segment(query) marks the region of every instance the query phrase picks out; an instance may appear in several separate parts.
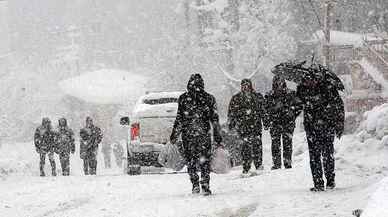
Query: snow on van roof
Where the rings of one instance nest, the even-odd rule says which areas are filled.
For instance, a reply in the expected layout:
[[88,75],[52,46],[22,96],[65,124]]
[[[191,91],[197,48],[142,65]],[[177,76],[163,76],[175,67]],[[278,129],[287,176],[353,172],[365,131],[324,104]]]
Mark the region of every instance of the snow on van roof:
[[114,69],[102,69],[100,70],[88,72],[72,78],[61,81],[59,85],[63,92],[67,94],[78,98],[88,102],[100,104],[124,104],[130,101],[135,101],[146,92],[146,84],[149,78],[143,75],[142,76],[143,69],[139,69],[131,71],[126,71]]
[[168,98],[177,98],[184,92],[182,91],[172,91],[170,92],[166,91],[163,91],[159,92],[151,92],[145,93],[147,94],[143,96],[142,99],[151,99]]

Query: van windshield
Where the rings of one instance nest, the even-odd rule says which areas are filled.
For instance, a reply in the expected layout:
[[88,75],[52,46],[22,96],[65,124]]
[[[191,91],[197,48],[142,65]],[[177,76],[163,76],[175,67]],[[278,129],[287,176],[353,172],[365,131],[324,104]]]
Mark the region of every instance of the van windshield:
[[156,99],[144,99],[143,102],[144,104],[153,105],[162,104],[173,103],[177,103],[178,99],[176,98],[160,98]]

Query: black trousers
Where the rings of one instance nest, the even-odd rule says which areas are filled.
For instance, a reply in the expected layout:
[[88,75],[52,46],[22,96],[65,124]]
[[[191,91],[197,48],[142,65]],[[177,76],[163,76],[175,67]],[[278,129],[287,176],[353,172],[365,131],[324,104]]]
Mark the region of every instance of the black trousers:
[[319,129],[306,129],[306,134],[308,143],[310,160],[310,166],[315,187],[324,187],[324,183],[323,174],[324,174],[328,185],[329,185],[335,182],[335,170],[334,147],[334,140],[335,136],[334,129],[327,127],[322,127]]
[[275,126],[270,128],[270,133],[272,142],[271,149],[272,154],[273,166],[277,168],[280,168],[282,163],[282,153],[283,155],[283,163],[285,168],[290,168],[292,165],[292,140],[294,129],[293,127],[292,127]]
[[[204,187],[209,187],[210,179],[210,175],[211,167],[210,169],[211,155],[211,137],[207,135],[205,136],[191,136],[188,138],[183,139],[183,143],[184,155],[186,162],[187,160],[188,173],[191,181],[194,187],[200,184]],[[198,169],[200,170],[201,176],[201,180],[199,180]]]
[[261,165],[262,167],[262,137],[261,133],[251,133],[253,134],[242,135],[240,136],[242,140],[241,154],[242,156],[243,166],[243,170],[244,172],[248,172],[251,168],[252,160],[257,170]]
[[46,153],[46,152],[41,152],[40,155],[40,174],[41,176],[45,176],[44,168],[45,164],[46,154],[48,155],[48,156],[52,171],[52,175],[55,176],[56,176],[56,165],[54,157],[54,152],[50,152]]
[[96,175],[97,163],[96,155],[97,155],[96,151],[87,151],[84,158],[83,157],[83,162],[84,174],[87,175]]
[[62,173],[63,176],[69,176],[70,174],[70,154],[68,153],[61,153],[59,156],[60,161],[61,165]]

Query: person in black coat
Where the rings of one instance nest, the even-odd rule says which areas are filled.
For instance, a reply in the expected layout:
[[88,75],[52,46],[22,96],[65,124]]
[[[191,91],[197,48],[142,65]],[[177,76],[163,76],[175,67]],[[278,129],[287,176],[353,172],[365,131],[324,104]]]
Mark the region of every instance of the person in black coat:
[[52,176],[56,176],[56,165],[54,157],[54,152],[56,148],[55,143],[55,135],[56,135],[53,129],[52,130],[51,122],[49,118],[43,118],[42,121],[42,125],[37,128],[34,135],[34,144],[37,152],[39,153],[40,157],[40,176],[45,176],[44,168],[45,164],[46,155],[48,155],[49,160],[52,170]]
[[67,120],[64,118],[62,118],[58,120],[58,129],[56,133],[56,147],[57,145],[56,151],[59,156],[60,161],[62,170],[62,175],[65,176],[69,176],[70,174],[70,154],[74,154],[75,153],[75,149],[74,134],[72,129],[68,127]]
[[[200,74],[192,74],[187,85],[187,91],[180,96],[178,100],[178,108],[177,115],[170,138],[170,142],[173,144],[177,144],[177,140],[181,135],[183,147],[183,156],[187,163],[188,171],[192,185],[192,193],[195,194],[200,193],[201,188],[203,194],[207,195],[211,194],[209,185],[210,179],[211,148],[212,144],[210,131],[213,127],[213,138],[216,144],[221,144],[222,140],[220,133],[219,117],[217,111],[215,98],[204,90],[204,82]],[[197,173],[197,167],[199,166],[201,173],[201,181],[199,181],[199,177]]]
[[270,129],[270,132],[272,143],[271,147],[273,163],[272,169],[280,169],[282,163],[281,148],[283,143],[283,164],[286,169],[292,168],[292,139],[295,126],[295,119],[300,114],[301,108],[301,103],[296,96],[296,92],[287,88],[285,80],[278,76],[274,76],[273,80],[272,89],[265,97],[265,103],[266,117],[264,123],[265,127]]
[[240,92],[233,96],[230,102],[228,110],[228,126],[230,130],[236,130],[243,142],[241,149],[243,164],[243,174],[248,173],[251,167],[252,160],[253,161],[256,169],[263,169],[262,162],[262,121],[265,114],[263,106],[264,100],[263,96],[261,94],[254,91],[251,80],[247,79],[243,79],[241,82],[241,92]]
[[103,137],[101,129],[93,124],[93,120],[91,117],[87,117],[86,120],[86,126],[80,130],[80,156],[83,161],[84,174],[87,175],[96,175],[97,163],[97,157],[98,145],[100,144]]
[[297,95],[303,104],[304,118],[304,125],[308,144],[310,159],[310,164],[314,185],[315,186],[309,190],[314,191],[325,191],[324,184],[323,173],[326,179],[326,188],[331,189],[335,187],[335,176],[334,141],[335,135],[339,138],[341,137],[344,129],[344,119],[345,115],[344,108],[344,104],[336,88],[323,78],[324,74],[320,74],[319,72],[310,72],[297,87]]

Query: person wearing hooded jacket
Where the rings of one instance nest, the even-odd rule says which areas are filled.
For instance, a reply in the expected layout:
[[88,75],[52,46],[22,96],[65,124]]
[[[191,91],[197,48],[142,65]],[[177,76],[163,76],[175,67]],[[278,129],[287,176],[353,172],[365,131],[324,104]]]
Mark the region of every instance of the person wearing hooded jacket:
[[62,118],[58,120],[58,129],[56,133],[56,151],[59,156],[60,161],[62,170],[62,175],[65,176],[69,176],[70,174],[70,153],[73,154],[75,153],[75,148],[74,135],[73,130],[68,127],[67,120],[64,118]]
[[91,117],[87,117],[86,120],[86,126],[80,130],[80,156],[82,160],[83,158],[83,164],[84,174],[87,175],[96,175],[97,165],[97,157],[98,145],[100,144],[103,137],[101,129],[93,124],[93,120]]
[[252,162],[253,160],[256,170],[263,170],[262,161],[262,121],[264,118],[265,112],[263,107],[264,99],[262,95],[254,90],[251,80],[247,79],[243,79],[241,82],[241,91],[232,97],[228,109],[228,126],[230,130],[236,130],[243,142],[241,149],[243,164],[243,174],[247,174],[251,167]]
[[336,137],[341,138],[344,128],[344,119],[345,115],[344,108],[344,104],[338,92],[337,88],[332,85],[323,77],[324,75],[318,72],[310,72],[310,74],[306,74],[301,84],[298,85],[297,90],[297,97],[303,102],[304,120],[304,126],[306,133],[310,158],[310,166],[313,179],[314,187],[309,190],[314,191],[325,191],[323,174],[326,179],[326,189],[332,189],[336,187],[335,178],[334,138]]
[[[264,124],[265,128],[269,128],[272,142],[271,148],[273,164],[272,169],[280,169],[282,164],[282,154],[283,154],[283,165],[287,169],[292,168],[292,140],[295,124],[296,117],[301,113],[301,103],[296,96],[296,92],[287,88],[285,80],[278,76],[274,76],[272,86],[272,90],[265,95],[265,106],[266,114]],[[283,144],[283,152],[281,154],[281,148]]]
[[45,164],[46,155],[48,155],[50,164],[52,169],[52,176],[56,176],[56,164],[54,159],[55,143],[55,133],[52,129],[51,123],[50,119],[46,117],[42,119],[42,125],[37,128],[34,135],[34,143],[37,153],[39,153],[40,157],[40,176],[45,176],[44,168]]
[[[200,74],[192,74],[187,85],[187,91],[180,96],[178,100],[178,108],[177,115],[170,138],[170,142],[176,145],[180,135],[182,139],[183,158],[184,157],[187,163],[188,171],[192,185],[192,194],[199,194],[201,190],[204,195],[211,195],[210,185],[210,166],[212,146],[211,127],[213,130],[213,138],[216,144],[221,144],[222,140],[220,133],[219,115],[218,117],[215,97],[208,93],[204,89],[204,82]],[[198,167],[200,168],[201,176],[201,182],[197,173]]]

